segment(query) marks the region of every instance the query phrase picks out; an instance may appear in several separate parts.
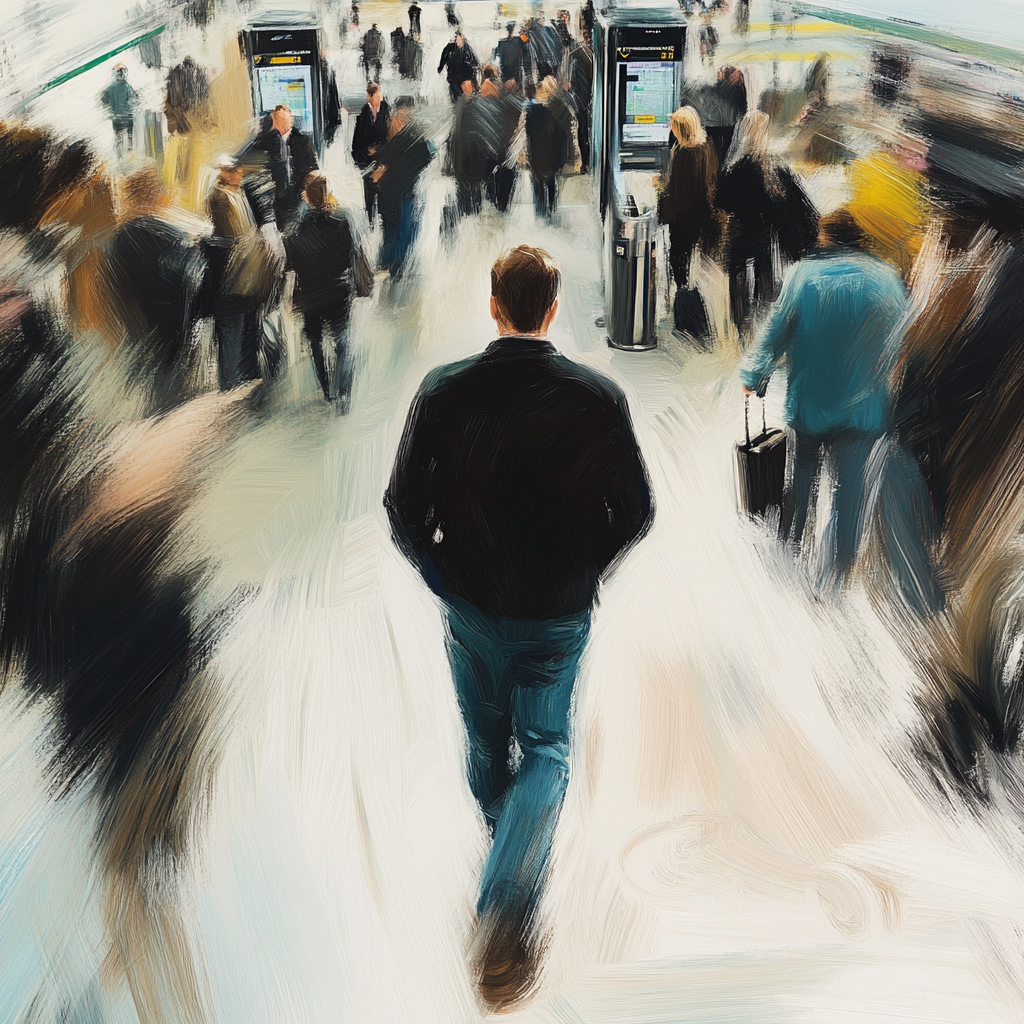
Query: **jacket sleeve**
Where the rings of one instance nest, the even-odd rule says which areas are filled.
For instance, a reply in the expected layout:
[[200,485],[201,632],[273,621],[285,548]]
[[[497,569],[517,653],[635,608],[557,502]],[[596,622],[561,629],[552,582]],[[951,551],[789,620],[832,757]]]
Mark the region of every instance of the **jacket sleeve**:
[[388,488],[384,498],[395,544],[425,577],[429,578],[431,571],[430,553],[435,533],[439,526],[437,502],[438,495],[439,443],[435,403],[430,394],[431,375],[424,381],[410,409]]
[[796,324],[804,277],[802,266],[798,264],[787,278],[779,298],[773,307],[759,341],[746,360],[740,374],[742,385],[763,397],[767,388],[768,382],[778,363],[788,351]]
[[603,520],[597,554],[602,575],[606,574],[617,565],[632,547],[649,529],[654,517],[654,504],[647,470],[634,434],[625,396],[618,392],[610,411],[606,468],[602,478],[600,501],[603,507],[596,510],[599,517]]

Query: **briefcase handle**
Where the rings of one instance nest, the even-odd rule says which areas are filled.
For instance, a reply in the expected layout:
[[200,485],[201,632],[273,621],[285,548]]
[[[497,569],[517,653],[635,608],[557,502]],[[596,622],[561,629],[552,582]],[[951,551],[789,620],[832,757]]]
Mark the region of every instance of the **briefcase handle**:
[[[747,449],[751,446],[751,442],[749,430],[749,394],[744,395],[745,402],[744,413],[745,433]],[[763,396],[760,396],[762,409],[762,437],[767,434],[765,410],[765,400]]]

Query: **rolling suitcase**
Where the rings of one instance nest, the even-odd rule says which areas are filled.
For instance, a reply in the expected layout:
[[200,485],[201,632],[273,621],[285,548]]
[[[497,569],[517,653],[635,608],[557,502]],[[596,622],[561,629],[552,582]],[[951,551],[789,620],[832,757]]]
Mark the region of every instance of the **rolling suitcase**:
[[786,433],[780,428],[768,429],[765,422],[764,401],[762,397],[762,432],[751,439],[749,426],[749,394],[745,399],[744,419],[745,423],[745,442],[737,445],[737,454],[741,509],[752,518],[764,517],[772,508],[782,511],[785,483],[786,459]]

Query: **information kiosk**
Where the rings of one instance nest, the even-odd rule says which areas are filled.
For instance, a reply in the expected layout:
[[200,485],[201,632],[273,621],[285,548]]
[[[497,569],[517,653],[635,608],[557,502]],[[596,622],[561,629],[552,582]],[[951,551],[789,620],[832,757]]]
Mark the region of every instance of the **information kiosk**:
[[318,154],[323,151],[323,125],[320,68],[320,29],[318,24],[308,16],[289,12],[271,12],[249,23],[242,35],[244,54],[248,64],[255,112],[258,117],[267,116],[278,104],[285,104],[292,112],[295,127],[311,136]]
[[686,30],[684,16],[677,2],[663,4],[613,6],[595,18],[594,35],[595,73],[594,150],[599,159],[600,175],[599,201],[605,236],[605,322],[610,346],[639,351],[655,347],[657,214],[653,197],[653,175],[666,171],[670,154],[671,114],[677,109],[683,89],[683,60]]

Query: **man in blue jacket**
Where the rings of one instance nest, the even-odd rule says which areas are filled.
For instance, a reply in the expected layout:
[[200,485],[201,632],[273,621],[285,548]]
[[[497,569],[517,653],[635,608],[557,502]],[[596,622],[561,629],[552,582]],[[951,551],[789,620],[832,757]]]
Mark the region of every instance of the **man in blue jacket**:
[[836,581],[843,577],[856,559],[865,521],[866,465],[872,448],[888,428],[890,413],[889,379],[908,306],[904,285],[895,268],[861,249],[862,236],[849,212],[839,211],[821,220],[820,249],[797,264],[788,276],[758,344],[749,355],[740,377],[745,391],[763,396],[773,370],[784,359],[788,370],[786,418],[795,435],[794,472],[785,533],[799,544],[824,458],[833,462],[836,485],[831,522],[825,541]]

